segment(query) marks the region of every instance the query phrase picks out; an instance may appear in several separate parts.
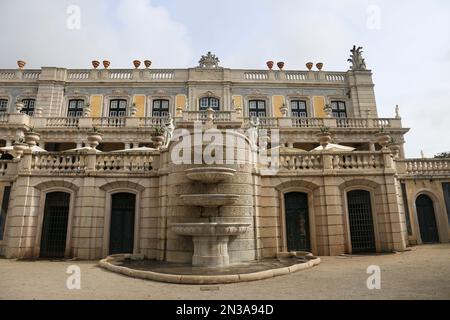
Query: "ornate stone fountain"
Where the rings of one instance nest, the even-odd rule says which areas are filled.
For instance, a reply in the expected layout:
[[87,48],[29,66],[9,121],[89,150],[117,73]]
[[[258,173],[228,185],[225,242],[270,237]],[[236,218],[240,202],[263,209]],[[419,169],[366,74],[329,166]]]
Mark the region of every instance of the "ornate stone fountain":
[[[175,223],[171,224],[172,231],[179,235],[186,236],[191,236],[194,244],[194,253],[192,259],[192,265],[200,267],[221,267],[229,265],[228,245],[230,237],[244,234],[249,230],[250,223],[232,223],[220,221],[219,213],[220,207],[236,203],[240,196],[235,194],[209,194],[197,194],[181,195],[181,199],[185,205],[190,206],[199,207],[201,211],[201,218],[208,218],[209,222]],[[223,167],[200,167],[185,170],[186,176],[192,181],[197,183],[212,184],[217,184],[235,175],[236,170]]]

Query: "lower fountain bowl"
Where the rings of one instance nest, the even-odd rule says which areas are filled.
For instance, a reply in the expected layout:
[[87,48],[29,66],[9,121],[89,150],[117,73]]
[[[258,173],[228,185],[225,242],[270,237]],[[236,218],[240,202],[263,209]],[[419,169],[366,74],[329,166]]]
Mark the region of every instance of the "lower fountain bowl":
[[236,203],[240,196],[233,194],[194,194],[192,195],[181,195],[181,199],[183,200],[184,204],[191,206],[208,207],[218,207],[226,205],[232,205]]
[[251,224],[239,223],[227,223],[213,222],[211,223],[175,223],[171,224],[171,227],[174,232],[180,235],[191,236],[234,236],[246,233],[250,225]]

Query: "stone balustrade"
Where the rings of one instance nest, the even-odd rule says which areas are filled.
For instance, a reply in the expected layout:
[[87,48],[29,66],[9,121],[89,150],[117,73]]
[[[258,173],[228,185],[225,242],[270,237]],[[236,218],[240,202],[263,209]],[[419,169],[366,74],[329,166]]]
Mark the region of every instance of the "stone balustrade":
[[[5,82],[20,81],[27,82],[45,79],[50,81],[50,79],[68,82],[86,82],[105,81],[109,82],[156,81],[186,81],[195,80],[199,73],[204,71],[200,68],[178,69],[73,69],[51,68],[44,68],[36,70],[4,69],[0,71],[0,82]],[[296,70],[250,70],[221,68],[213,71],[217,80],[241,82],[274,82],[297,83],[307,83],[316,82],[337,84],[341,83],[346,84],[348,79],[347,72],[310,71]]]
[[397,160],[397,169],[400,175],[407,176],[445,176],[450,178],[450,159],[407,159],[403,160]]
[[273,154],[268,156],[268,164],[275,168],[279,166],[279,173],[300,174],[306,175],[314,173],[321,174],[326,171],[331,171],[337,173],[344,173],[356,171],[383,170],[381,169],[392,168],[391,156],[389,152],[384,152],[355,151],[351,152],[285,152],[278,154]]
[[0,160],[0,179],[5,178],[11,177],[17,174],[17,165],[18,161],[14,160]]
[[72,153],[50,152],[48,153],[33,153],[35,154],[26,153],[21,161],[21,172],[29,172],[35,174],[57,174],[61,175],[68,174],[70,175],[75,174],[93,173],[100,174],[134,174],[147,174],[153,172],[158,166],[159,152],[150,153],[142,152],[120,152],[98,153],[94,152],[84,153]]
[[[30,117],[24,114],[12,114],[0,113],[0,124],[33,126],[37,129],[42,128],[75,128],[79,127],[88,128],[92,127],[107,128],[136,127],[150,127],[161,124],[167,121],[167,117],[82,117],[78,118],[72,117]],[[388,130],[393,129],[402,129],[401,119],[391,118],[320,118],[298,117],[259,117],[260,127],[269,129],[278,128],[310,128],[317,129],[325,126],[330,128],[343,129],[371,129],[378,130],[383,127]],[[213,114],[214,122],[243,122],[244,127],[250,127],[250,117],[241,118],[235,111],[220,111]],[[206,121],[207,115],[205,111],[184,111],[182,116],[174,119],[175,123],[181,121],[185,122]]]

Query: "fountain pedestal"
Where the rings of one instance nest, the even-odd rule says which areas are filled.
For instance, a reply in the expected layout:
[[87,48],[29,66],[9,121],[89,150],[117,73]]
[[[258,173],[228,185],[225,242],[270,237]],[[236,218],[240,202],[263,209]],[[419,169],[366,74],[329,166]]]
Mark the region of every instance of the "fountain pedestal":
[[244,234],[248,229],[251,224],[233,223],[210,222],[212,223],[176,223],[171,225],[173,231],[179,235],[192,236],[194,247],[194,252],[191,265],[199,267],[221,267],[229,265],[228,244],[230,236],[236,236],[240,234]]

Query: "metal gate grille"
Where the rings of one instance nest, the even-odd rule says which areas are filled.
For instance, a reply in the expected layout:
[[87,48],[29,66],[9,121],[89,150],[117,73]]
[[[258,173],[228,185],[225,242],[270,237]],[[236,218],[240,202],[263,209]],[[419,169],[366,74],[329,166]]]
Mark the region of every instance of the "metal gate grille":
[[129,193],[119,193],[112,195],[111,214],[110,241],[110,254],[117,254],[132,253],[134,244],[134,234],[135,212],[136,195]]
[[434,210],[433,201],[426,195],[423,194],[418,196],[416,200],[416,206],[418,219],[420,230],[421,238],[423,243],[435,243],[439,242],[439,238],[438,233]]
[[347,192],[348,211],[349,215],[350,234],[352,247],[352,252],[372,252],[376,251],[372,213],[370,195],[369,191],[359,190]]
[[289,251],[311,251],[310,241],[309,220],[307,194],[295,192],[285,194],[285,205],[286,227],[287,246]]
[[70,198],[70,194],[63,192],[53,192],[46,195],[41,243],[41,249],[40,253],[41,257],[52,258],[62,258],[65,254],[67,232]]

